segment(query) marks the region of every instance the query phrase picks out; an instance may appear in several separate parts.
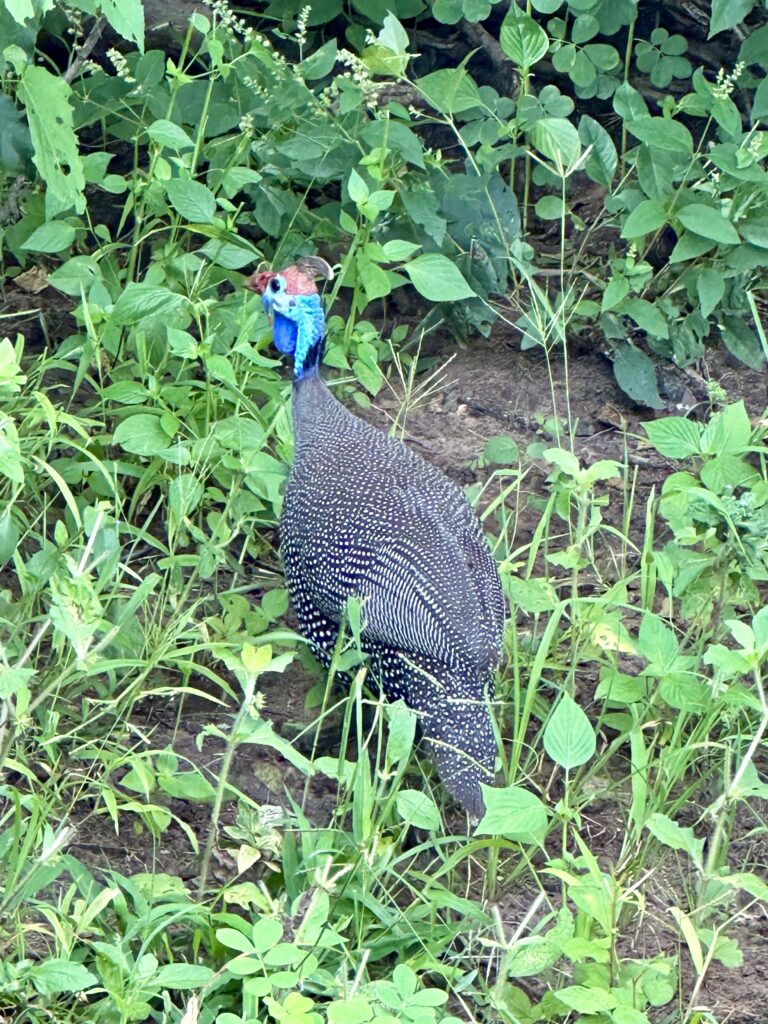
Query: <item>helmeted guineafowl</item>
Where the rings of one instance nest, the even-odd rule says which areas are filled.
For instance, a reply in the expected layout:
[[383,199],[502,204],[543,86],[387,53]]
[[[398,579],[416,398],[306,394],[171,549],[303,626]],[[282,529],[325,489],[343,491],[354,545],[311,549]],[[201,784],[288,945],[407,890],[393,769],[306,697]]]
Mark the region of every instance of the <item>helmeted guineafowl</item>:
[[488,704],[493,695],[493,670],[500,657],[505,607],[498,573],[478,521],[461,491],[438,470],[401,443],[354,416],[331,393],[319,374],[325,335],[324,312],[313,277],[333,275],[325,261],[310,256],[279,273],[261,271],[248,280],[248,286],[261,293],[266,311],[273,317],[274,343],[280,352],[293,356],[295,379],[292,391],[295,452],[286,488],[281,524],[281,546],[288,586],[300,629],[322,662],[329,664],[347,599],[357,597],[363,608],[362,648],[369,655],[371,675],[391,701],[402,698],[418,715],[422,733],[446,789],[475,817],[484,811],[480,782],[492,783],[496,746]]

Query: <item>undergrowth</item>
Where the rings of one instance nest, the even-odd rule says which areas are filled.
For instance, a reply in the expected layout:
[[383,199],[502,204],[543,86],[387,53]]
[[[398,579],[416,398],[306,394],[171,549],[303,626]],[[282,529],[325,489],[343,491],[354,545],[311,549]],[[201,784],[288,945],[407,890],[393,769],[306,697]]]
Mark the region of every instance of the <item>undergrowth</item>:
[[[569,371],[568,338],[591,333],[613,361],[617,381],[634,400],[662,409],[652,356],[690,367],[714,342],[757,370],[768,352],[759,302],[765,285],[768,26],[747,23],[736,67],[713,76],[693,64],[683,37],[646,25],[642,4],[537,0],[494,21],[490,3],[438,0],[431,13],[440,25],[487,22],[520,79],[514,99],[459,66],[414,71],[420,3],[301,7],[279,0],[254,27],[219,1],[193,19],[172,55],[145,47],[141,3],[62,5],[7,0],[0,7],[4,70],[0,107],[0,241],[6,292],[33,297],[40,288],[67,320],[60,337],[37,330],[22,308],[0,353],[0,1015],[14,1021],[334,1024],[479,1021],[629,1023],[715,1020],[700,999],[712,964],[741,965],[736,931],[768,898],[759,865],[732,848],[745,836],[764,849],[768,538],[766,423],[710,385],[708,409],[647,421],[641,437],[622,437],[623,458],[590,460],[577,453],[572,411],[557,404],[554,378]],[[292,444],[285,383],[259,302],[241,283],[259,260],[281,265],[316,249],[338,257],[326,364],[348,401],[366,406],[389,385],[401,396],[393,430],[406,434],[410,414],[439,390],[439,369],[422,344],[438,326],[467,337],[503,319],[545,354],[554,403],[537,441],[522,452],[511,436],[488,438],[473,467],[483,482],[470,488],[494,548],[511,611],[497,703],[500,781],[479,824],[459,820],[414,749],[416,722],[407,708],[372,698],[360,649],[360,609],[352,604],[330,673],[307,685],[307,712],[276,728],[265,694],[287,694],[290,673],[316,671],[287,621],[275,532]],[[640,509],[632,447],[667,459],[667,478]],[[603,191],[598,217],[580,223],[575,200],[588,180]],[[517,523],[530,476],[541,480],[530,537]],[[607,856],[589,823],[608,808],[618,836]],[[572,93],[605,104],[615,121],[575,116]],[[736,27],[728,3],[712,4],[712,34]],[[556,252],[540,245],[535,225],[557,223]],[[108,51],[97,39],[107,23],[126,43]],[[632,939],[648,922],[660,940],[649,950]],[[610,240],[598,271],[592,241],[606,230]],[[545,60],[560,77],[539,89]]]

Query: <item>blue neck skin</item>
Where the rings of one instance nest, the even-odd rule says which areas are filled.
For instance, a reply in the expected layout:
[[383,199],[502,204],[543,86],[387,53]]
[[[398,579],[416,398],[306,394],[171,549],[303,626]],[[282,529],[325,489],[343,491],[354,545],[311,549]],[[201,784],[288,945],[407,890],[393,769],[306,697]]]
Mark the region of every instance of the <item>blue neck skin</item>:
[[295,377],[298,381],[303,377],[318,371],[324,347],[325,327],[324,311],[318,294],[292,296],[283,294],[274,297],[265,293],[263,303],[267,312],[273,316],[273,338],[275,346],[281,353],[293,356]]

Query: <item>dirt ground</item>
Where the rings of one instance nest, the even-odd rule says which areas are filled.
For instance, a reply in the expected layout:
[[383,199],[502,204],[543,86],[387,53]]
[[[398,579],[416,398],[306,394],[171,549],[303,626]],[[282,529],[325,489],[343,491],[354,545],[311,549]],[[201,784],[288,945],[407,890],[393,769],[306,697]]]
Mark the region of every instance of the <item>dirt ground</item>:
[[[511,435],[523,453],[532,441],[552,441],[542,427],[554,410],[544,358],[536,352],[521,353],[516,340],[492,339],[459,351],[444,369],[444,387],[407,417],[408,442],[462,485],[487,475],[488,470],[472,468],[489,437]],[[652,414],[629,403],[614,381],[610,363],[603,355],[581,354],[570,363],[567,385],[563,362],[554,365],[554,392],[559,414],[565,417],[567,396],[576,430],[577,454],[588,463],[604,458],[624,459],[626,429],[630,464],[638,472],[634,528],[640,530],[650,489],[659,488],[672,466],[644,442],[640,424]],[[71,851],[97,869],[113,868],[128,875],[140,871],[166,871],[193,880],[198,867],[183,828],[174,822],[158,841],[145,832],[116,835],[107,818],[83,807]],[[744,967],[729,970],[714,963],[698,996],[698,1005],[712,1010],[721,1024],[764,1024],[768,1019],[768,908],[753,906],[732,931],[744,951]],[[201,753],[195,744],[200,730],[213,718],[212,708],[203,701],[186,701],[183,709],[153,700],[140,706],[135,735],[146,734],[152,749],[173,748],[178,754],[215,771],[221,755],[221,746],[206,740]],[[731,401],[744,397],[751,416],[760,418],[768,405],[767,376],[732,365],[721,352],[712,353],[699,375],[680,376],[671,388],[669,412],[686,411],[698,402],[702,415],[706,410],[704,379],[707,375],[723,384]],[[286,787],[296,793],[304,789],[303,777],[267,748],[242,748],[235,763],[233,782],[259,803],[281,804]],[[314,680],[296,663],[284,675],[263,678],[266,714],[286,736],[309,717],[304,706],[305,693]],[[679,941],[667,909],[671,888],[659,882],[634,939],[622,951],[628,956],[664,950],[677,953]],[[616,806],[590,808],[589,831],[592,850],[608,863],[618,846]],[[744,818],[742,836],[737,836],[731,850],[735,865],[765,875],[768,870],[768,845],[764,837],[747,835],[757,822]],[[538,515],[529,505],[530,498],[543,494],[546,465],[534,463],[522,485],[515,547],[528,542]],[[316,822],[329,821],[334,803],[334,784],[320,777],[312,780],[309,804]],[[168,807],[204,841],[211,814],[209,807],[173,800]],[[366,417],[385,428],[399,407],[399,396],[384,389]],[[513,925],[524,917],[532,894],[518,891],[504,898],[503,917]],[[219,853],[212,870],[221,882],[233,876],[234,863],[225,851]],[[624,510],[619,487],[605,516],[620,525]],[[693,977],[685,950],[681,950],[686,997]],[[666,1008],[657,1018],[659,1022],[679,1019]]]

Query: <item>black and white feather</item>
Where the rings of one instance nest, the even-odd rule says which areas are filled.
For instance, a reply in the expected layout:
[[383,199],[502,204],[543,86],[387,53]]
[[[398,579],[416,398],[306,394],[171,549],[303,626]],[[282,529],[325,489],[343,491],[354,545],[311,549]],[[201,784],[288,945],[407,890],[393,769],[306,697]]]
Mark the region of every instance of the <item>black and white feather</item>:
[[370,658],[372,674],[390,700],[401,698],[418,714],[423,735],[446,788],[475,817],[484,812],[480,782],[493,782],[496,747],[489,707],[494,692],[493,673],[501,654],[504,605],[497,569],[477,519],[459,488],[413,451],[351,414],[335,399],[317,372],[308,372],[293,384],[295,454],[287,485],[281,527],[281,545],[290,594],[301,631],[326,665],[334,648],[345,605],[351,596],[360,599],[363,609],[362,643]]

